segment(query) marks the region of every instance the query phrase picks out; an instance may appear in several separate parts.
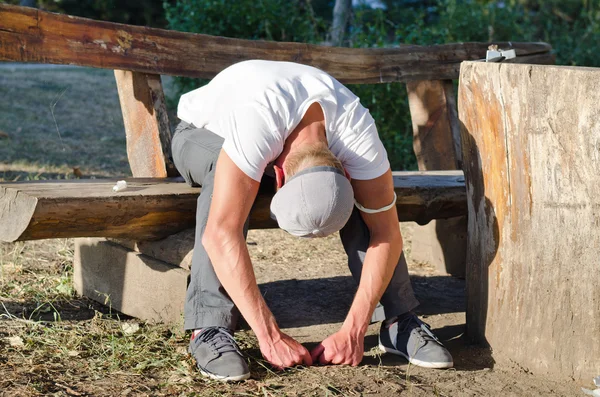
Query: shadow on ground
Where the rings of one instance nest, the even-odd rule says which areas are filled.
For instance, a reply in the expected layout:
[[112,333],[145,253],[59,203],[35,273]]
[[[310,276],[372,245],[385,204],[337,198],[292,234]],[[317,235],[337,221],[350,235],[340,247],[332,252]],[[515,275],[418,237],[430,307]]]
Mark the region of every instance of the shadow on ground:
[[90,320],[100,313],[106,318],[114,318],[122,321],[133,318],[117,311],[113,310],[109,307],[85,298],[75,298],[68,300],[63,300],[59,302],[13,301],[0,301],[0,320],[8,320],[12,318],[16,318],[35,321],[49,322],[58,321],[81,321]]
[[[284,280],[265,283],[259,286],[268,304],[281,326],[285,328],[294,328],[321,324],[338,323],[343,322],[356,290],[356,284],[351,276],[338,276],[334,277],[302,280],[294,279]],[[465,312],[464,293],[464,280],[443,276],[422,277],[413,275],[411,279],[415,293],[421,304],[416,312],[421,315],[430,315],[461,312]]]

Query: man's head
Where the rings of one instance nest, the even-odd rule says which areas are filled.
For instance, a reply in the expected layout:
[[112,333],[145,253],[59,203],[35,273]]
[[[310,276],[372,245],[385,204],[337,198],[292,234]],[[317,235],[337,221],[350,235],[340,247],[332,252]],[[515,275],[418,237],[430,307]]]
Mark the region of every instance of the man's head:
[[348,177],[341,163],[329,150],[325,143],[317,143],[303,146],[288,154],[283,165],[283,170],[276,169],[279,189],[271,201],[271,213],[273,218],[277,220],[280,227],[293,235],[301,237],[324,237],[340,230],[345,224],[352,213],[354,202],[353,190]]

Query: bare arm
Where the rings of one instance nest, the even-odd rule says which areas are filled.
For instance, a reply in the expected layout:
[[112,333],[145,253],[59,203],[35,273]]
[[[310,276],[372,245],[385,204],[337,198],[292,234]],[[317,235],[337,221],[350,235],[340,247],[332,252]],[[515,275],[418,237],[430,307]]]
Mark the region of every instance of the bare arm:
[[[360,285],[344,325],[354,331],[362,330],[365,332],[375,307],[389,284],[403,249],[403,244],[396,207],[394,206],[390,210],[375,214],[360,213],[370,232],[370,240],[362,270]],[[373,180],[363,181],[353,181],[356,200],[367,208],[380,208],[390,204],[394,197],[394,188],[391,170],[388,170],[384,175]]]
[[[364,349],[363,344],[364,336],[374,309],[390,281],[401,253],[403,244],[395,205],[391,210],[374,214],[361,213],[370,233],[370,240],[362,270],[360,283],[352,305],[340,331],[323,341],[312,353],[313,360],[319,359],[320,363],[346,364],[358,365],[362,358]],[[394,189],[391,169],[383,175],[373,180],[352,180],[356,200],[364,207],[374,209],[381,208],[391,203],[394,198]]]
[[311,366],[312,361],[307,350],[291,338],[280,331],[259,290],[243,234],[243,227],[258,192],[259,183],[244,174],[233,162],[225,152],[221,151],[217,164],[213,196],[206,228],[202,242],[211,260],[217,276],[233,301],[256,334],[260,344],[261,351],[267,360],[277,367],[282,368],[304,363]]

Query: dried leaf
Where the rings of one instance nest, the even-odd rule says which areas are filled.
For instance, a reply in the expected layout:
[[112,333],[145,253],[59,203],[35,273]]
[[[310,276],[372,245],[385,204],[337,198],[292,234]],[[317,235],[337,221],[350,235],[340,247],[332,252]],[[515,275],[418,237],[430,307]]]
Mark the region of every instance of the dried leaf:
[[180,374],[178,373],[173,373],[168,379],[168,383],[171,384],[188,384],[193,382],[193,378],[189,376]]
[[65,385],[58,383],[55,382],[55,385],[65,390],[68,395],[78,396],[82,396],[83,394],[79,392],[78,392],[66,385]]
[[0,131],[0,138],[10,138],[9,134],[6,133],[2,131]]

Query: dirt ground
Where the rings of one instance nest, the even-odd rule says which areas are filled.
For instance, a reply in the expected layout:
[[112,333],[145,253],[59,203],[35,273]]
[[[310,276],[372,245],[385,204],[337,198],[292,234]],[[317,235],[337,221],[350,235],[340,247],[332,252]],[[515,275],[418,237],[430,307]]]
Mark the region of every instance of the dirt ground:
[[[51,240],[16,243],[0,243],[0,396],[55,395],[59,396],[214,395],[278,396],[330,395],[475,396],[573,396],[582,394],[577,383],[567,379],[548,379],[510,362],[496,363],[489,348],[468,345],[463,334],[465,321],[464,280],[436,274],[432,267],[411,261],[411,236],[416,225],[405,222],[402,226],[413,287],[421,305],[416,312],[430,325],[454,356],[455,368],[448,370],[429,370],[408,365],[404,359],[379,353],[376,347],[378,324],[370,326],[365,345],[365,358],[358,368],[328,366],[293,369],[274,373],[262,359],[252,331],[242,330],[235,334],[249,359],[253,378],[243,383],[223,384],[201,378],[186,353],[187,337],[178,330],[142,322],[115,312],[108,307],[75,295],[72,284],[73,240]],[[74,178],[73,167],[79,168],[85,177],[128,174],[124,135],[114,80],[110,71],[66,68],[23,68],[0,64],[0,180]],[[295,239],[278,230],[249,232],[248,244],[261,290],[282,328],[310,348],[339,328],[349,307],[356,287],[346,267],[344,253],[337,236],[312,240]]]

